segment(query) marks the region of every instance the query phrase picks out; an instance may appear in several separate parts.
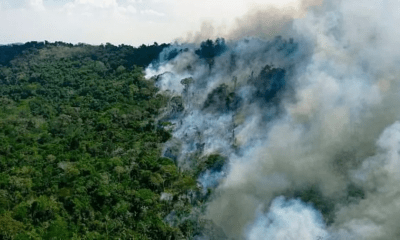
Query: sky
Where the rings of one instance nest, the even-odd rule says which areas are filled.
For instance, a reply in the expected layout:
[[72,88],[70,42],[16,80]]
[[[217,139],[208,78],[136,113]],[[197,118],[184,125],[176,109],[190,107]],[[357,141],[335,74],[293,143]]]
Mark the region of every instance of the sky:
[[298,0],[0,0],[0,44],[21,43],[29,41],[62,41],[72,43],[86,43],[96,45],[109,42],[116,45],[125,44],[136,46],[144,44],[171,42],[178,40],[192,40],[198,31],[210,31],[215,35],[225,32],[232,28],[237,20],[253,9],[274,7],[282,9],[288,7],[295,8],[299,5]]

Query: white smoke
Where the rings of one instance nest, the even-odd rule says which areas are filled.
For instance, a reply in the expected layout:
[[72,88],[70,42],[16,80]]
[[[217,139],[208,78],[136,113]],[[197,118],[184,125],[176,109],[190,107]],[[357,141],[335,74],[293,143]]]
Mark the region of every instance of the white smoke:
[[298,200],[291,200],[287,201],[282,197],[278,197],[272,201],[269,212],[266,215],[259,212],[255,222],[249,228],[246,240],[258,240],[262,239],[275,240],[295,240],[299,239],[306,240],[322,240],[327,239],[328,233],[319,212]]
[[[228,50],[210,62],[197,56],[192,46],[173,59],[147,69],[148,76],[170,72],[159,77],[158,83],[161,89],[173,91],[182,97],[185,109],[177,118],[171,119],[175,124],[174,138],[183,140],[179,158],[180,165],[193,166],[198,159],[212,153],[220,153],[228,158],[222,180],[210,175],[212,171],[203,173],[201,181],[215,183],[214,178],[218,180],[215,195],[208,204],[205,216],[223,229],[226,235],[233,239],[296,239],[319,239],[398,239],[400,231],[397,225],[400,219],[400,156],[400,118],[399,72],[400,51],[397,45],[400,41],[399,16],[400,2],[391,0],[342,1],[332,0],[310,9],[303,18],[292,19],[284,31],[285,36],[292,36],[295,40],[249,38],[227,42]],[[285,88],[269,99],[270,91],[274,77],[265,73],[266,64],[285,71]],[[292,197],[296,196],[316,204],[314,209],[295,200],[285,203],[281,196]],[[230,93],[234,93],[233,102],[238,99],[237,107],[225,107],[215,99],[228,99]],[[188,86],[179,85],[181,80],[191,76],[194,82]],[[260,206],[270,205],[267,215],[260,214]],[[310,189],[316,189],[319,195],[315,198],[309,196]],[[322,212],[327,226],[318,218],[317,210]]]

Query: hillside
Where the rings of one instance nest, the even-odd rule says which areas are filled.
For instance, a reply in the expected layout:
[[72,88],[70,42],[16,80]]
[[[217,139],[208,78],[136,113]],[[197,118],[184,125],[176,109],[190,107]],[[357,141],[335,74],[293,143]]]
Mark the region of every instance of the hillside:
[[159,53],[168,45],[154,45],[135,48],[128,46],[114,46],[110,44],[94,46],[84,44],[48,43],[31,42],[21,45],[0,46],[0,239],[179,239],[189,235],[192,230],[185,220],[173,227],[162,220],[173,210],[178,217],[190,213],[191,205],[179,195],[197,187],[194,177],[181,171],[171,159],[161,157],[162,146],[171,136],[170,131],[164,128],[169,123],[157,121],[157,116],[170,100],[168,96],[160,94],[153,81],[144,79],[143,68],[158,57]]

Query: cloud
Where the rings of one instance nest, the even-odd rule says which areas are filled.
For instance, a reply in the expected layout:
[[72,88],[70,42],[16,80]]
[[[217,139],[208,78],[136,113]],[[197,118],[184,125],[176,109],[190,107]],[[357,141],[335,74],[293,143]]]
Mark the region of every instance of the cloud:
[[130,5],[126,7],[126,10],[131,13],[133,13],[131,14],[137,13],[137,9],[131,5]]
[[75,0],[74,4],[77,5],[87,5],[100,8],[104,8],[117,7],[118,5],[117,1],[115,0]]
[[[3,0],[0,15],[1,22],[0,27],[7,30],[9,35],[0,39],[1,43],[21,42],[32,40],[53,39],[59,41],[85,42],[96,44],[106,41],[117,44],[122,43],[138,45],[143,43],[164,42],[170,42],[186,36],[188,32],[192,32],[193,39],[200,35],[195,33],[201,28],[204,21],[214,29],[212,34],[207,36],[213,37],[217,35],[222,36],[235,24],[235,19],[243,15],[251,8],[258,6],[266,7],[272,5],[293,5],[294,0],[279,1],[275,0],[264,1],[258,0],[247,1],[243,0],[227,0],[215,1],[207,0],[203,1],[197,0],[190,1],[178,0],[150,0],[146,1],[140,0],[62,0],[19,0],[9,1],[12,7],[7,7],[7,1]],[[12,28],[6,25],[10,22],[19,22],[18,27]],[[104,23],[103,29],[99,27],[95,22],[100,24]],[[22,19],[29,19],[29,23],[20,21]],[[24,14],[20,13],[21,8],[25,9]],[[41,12],[40,18],[35,14]],[[48,24],[56,26],[47,28]],[[35,32],[30,31],[34,28]]]
[[48,40],[49,41],[62,41],[75,43],[82,42],[93,44],[99,44],[107,42],[115,44],[121,44],[121,43],[134,45],[151,44],[155,42],[170,42],[183,31],[181,26],[175,26],[176,21],[169,13],[171,4],[166,2],[162,3],[148,2],[144,5],[142,1],[92,0],[82,0],[66,1],[62,3],[39,0],[26,0],[26,4],[13,2],[12,7],[7,7],[7,2],[2,2],[2,6],[0,9],[0,27],[5,33],[0,36],[0,44],[6,44],[15,42],[38,41]]
[[161,13],[151,9],[147,9],[145,10],[141,10],[140,13],[142,14],[149,15],[158,16],[162,17],[160,16],[165,16],[165,14],[163,13]]
[[44,11],[45,9],[43,2],[43,0],[29,0],[29,2],[28,3],[31,8],[36,11]]

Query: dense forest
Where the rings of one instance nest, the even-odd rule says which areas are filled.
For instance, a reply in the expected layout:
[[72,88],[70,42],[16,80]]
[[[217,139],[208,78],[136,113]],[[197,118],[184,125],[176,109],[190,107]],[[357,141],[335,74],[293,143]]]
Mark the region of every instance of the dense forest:
[[[143,68],[152,62],[167,45],[143,45],[138,48],[124,45],[116,46],[109,44],[94,46],[83,44],[74,45],[60,42],[31,42],[25,44],[0,46],[0,239],[187,239],[193,232],[193,226],[189,220],[172,225],[165,222],[165,217],[173,211],[175,215],[183,217],[191,212],[190,199],[183,197],[189,191],[197,191],[196,175],[181,171],[171,159],[161,157],[162,145],[172,136],[169,127],[170,123],[161,121],[157,117],[170,100],[168,96],[159,93],[153,81],[144,78]],[[211,164],[217,160],[210,157]]]

